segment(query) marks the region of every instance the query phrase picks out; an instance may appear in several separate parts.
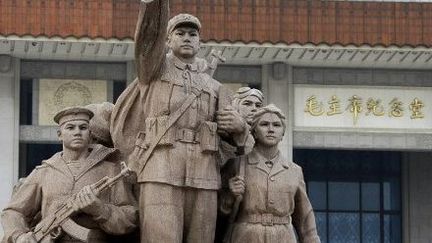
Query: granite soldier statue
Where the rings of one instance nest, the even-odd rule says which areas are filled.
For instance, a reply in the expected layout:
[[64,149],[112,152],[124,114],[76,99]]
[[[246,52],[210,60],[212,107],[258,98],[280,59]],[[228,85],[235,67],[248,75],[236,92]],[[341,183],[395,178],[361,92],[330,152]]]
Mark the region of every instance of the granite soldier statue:
[[[134,200],[129,186],[119,177],[115,184],[108,182],[109,177],[114,178],[120,174],[120,165],[116,160],[116,150],[99,145],[89,146],[90,140],[89,121],[94,114],[89,110],[78,106],[59,111],[54,118],[55,122],[59,124],[58,135],[63,144],[63,151],[56,154],[34,169],[30,175],[24,180],[12,197],[11,201],[3,211],[1,215],[3,227],[5,232],[3,242],[38,242],[42,233],[44,242],[78,242],[74,236],[79,234],[76,229],[86,231],[87,242],[107,242],[110,235],[118,235],[127,233],[136,228],[138,215]],[[66,224],[59,227],[55,232],[51,231],[51,226],[58,221],[63,215],[56,214],[56,212],[63,212],[71,215]],[[41,220],[32,232],[30,222],[40,212]],[[106,190],[101,190],[106,184],[113,187]],[[45,232],[49,228],[50,237],[45,237]]]
[[[229,214],[233,209],[237,210],[232,230],[226,235],[225,242],[240,243],[244,242],[253,243],[293,243],[297,242],[306,243],[319,243],[313,210],[307,195],[301,167],[283,157],[278,149],[278,144],[282,140],[285,130],[285,117],[278,108],[273,105],[269,105],[258,110],[254,116],[252,124],[252,133],[255,139],[255,146],[251,153],[238,159],[239,169],[238,175],[230,179],[229,184],[230,194],[225,194],[221,204],[222,210]],[[233,208],[238,197],[242,199],[239,209]],[[297,233],[299,242],[296,239],[294,229]]]
[[204,242],[213,243],[217,210],[217,192],[221,184],[219,168],[221,164],[218,158],[220,132],[230,137],[233,144],[243,145],[249,132],[243,119],[239,119],[238,113],[224,107],[230,104],[230,93],[207,73],[208,66],[206,61],[197,57],[200,46],[200,38],[201,22],[195,17],[188,14],[179,14],[168,21],[169,11],[169,1],[163,0],[142,2],[135,38],[136,43],[135,52],[138,78],[125,90],[115,105],[111,120],[111,132],[114,144],[125,154],[129,156],[130,165],[137,173],[137,180],[140,190],[139,200],[141,233],[141,242]]
[[[241,87],[236,92],[232,101],[232,106],[248,124],[250,126],[252,123],[253,118],[258,109],[262,107],[264,98],[263,93],[257,89],[246,87]],[[243,153],[241,153],[237,150],[233,150],[231,154],[227,153],[230,157],[221,169],[222,186],[222,190],[220,190],[219,197],[224,197],[228,187],[228,180],[238,174],[239,156],[250,153],[253,147],[255,142],[252,136],[250,134],[246,141]],[[231,208],[230,206],[230,213],[222,212],[219,209],[218,215],[215,240],[216,243],[222,242],[227,231],[231,231],[239,206],[243,196],[238,195],[235,200],[237,200]],[[226,150],[230,150],[232,146],[227,146]],[[224,210],[223,206],[221,209]]]

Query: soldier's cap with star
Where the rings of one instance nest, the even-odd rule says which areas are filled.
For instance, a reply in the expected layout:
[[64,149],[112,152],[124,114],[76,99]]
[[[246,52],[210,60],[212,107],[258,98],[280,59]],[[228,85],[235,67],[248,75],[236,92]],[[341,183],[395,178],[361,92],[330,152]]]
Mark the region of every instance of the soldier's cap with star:
[[167,29],[167,33],[169,34],[173,31],[179,26],[184,26],[182,25],[190,26],[196,28],[198,32],[199,32],[201,28],[201,24],[198,18],[194,16],[189,14],[181,13],[171,18],[168,23]]
[[89,122],[90,120],[94,115],[94,113],[90,110],[86,108],[78,106],[74,106],[76,107],[70,107],[63,109],[56,113],[56,114],[53,119],[56,123],[60,126],[67,122],[71,121],[82,120]]

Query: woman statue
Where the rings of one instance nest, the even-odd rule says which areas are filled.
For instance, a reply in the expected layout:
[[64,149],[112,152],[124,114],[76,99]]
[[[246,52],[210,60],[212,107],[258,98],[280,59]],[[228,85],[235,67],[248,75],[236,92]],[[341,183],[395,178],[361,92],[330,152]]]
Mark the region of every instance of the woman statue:
[[[254,243],[272,242],[277,243],[313,243],[320,242],[317,232],[313,210],[306,193],[306,188],[301,167],[283,157],[278,149],[278,145],[282,139],[286,128],[284,115],[277,107],[272,104],[259,109],[255,114],[252,123],[252,134],[255,140],[255,144],[251,153],[241,157],[238,161],[239,165],[233,166],[238,168],[237,176],[232,177],[229,181],[229,193],[222,198],[225,213],[235,213],[235,220],[225,239],[226,242],[237,243],[243,242]],[[297,241],[294,229],[299,237]],[[240,197],[241,203],[236,202]]]

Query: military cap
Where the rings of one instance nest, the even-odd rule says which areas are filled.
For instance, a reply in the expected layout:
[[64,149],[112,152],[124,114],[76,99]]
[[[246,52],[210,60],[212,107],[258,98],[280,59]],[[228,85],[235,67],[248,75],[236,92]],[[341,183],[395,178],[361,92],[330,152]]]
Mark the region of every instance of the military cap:
[[171,18],[168,23],[167,29],[167,33],[169,34],[178,26],[182,24],[190,24],[195,27],[199,32],[201,28],[201,24],[198,18],[192,15],[181,13],[183,14],[179,14]]
[[66,122],[78,120],[85,120],[89,122],[90,120],[94,115],[94,113],[90,110],[86,108],[76,106],[78,107],[70,107],[63,109],[56,113],[56,114],[53,119],[57,124],[62,125]]
[[234,94],[234,98],[241,99],[243,99],[249,96],[255,96],[261,101],[263,101],[264,97],[263,93],[260,90],[248,87],[242,87],[237,90],[235,96]]

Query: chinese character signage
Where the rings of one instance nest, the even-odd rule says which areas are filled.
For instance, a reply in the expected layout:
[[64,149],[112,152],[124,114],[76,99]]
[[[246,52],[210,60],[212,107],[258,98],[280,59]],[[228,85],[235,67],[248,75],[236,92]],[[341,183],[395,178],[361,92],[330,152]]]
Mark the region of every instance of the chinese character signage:
[[412,129],[432,129],[432,95],[432,88],[391,87],[337,86],[295,85],[295,127],[304,127],[375,128]]

